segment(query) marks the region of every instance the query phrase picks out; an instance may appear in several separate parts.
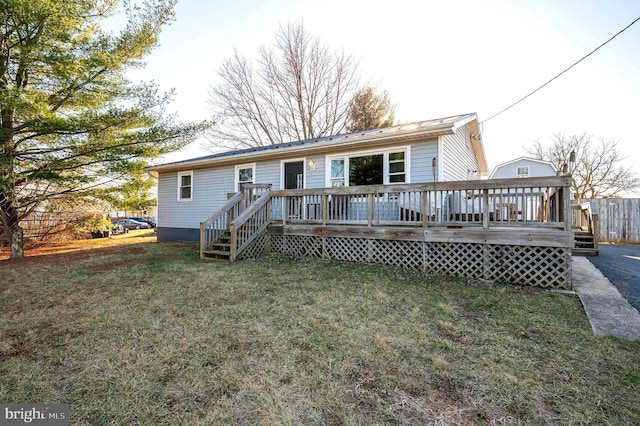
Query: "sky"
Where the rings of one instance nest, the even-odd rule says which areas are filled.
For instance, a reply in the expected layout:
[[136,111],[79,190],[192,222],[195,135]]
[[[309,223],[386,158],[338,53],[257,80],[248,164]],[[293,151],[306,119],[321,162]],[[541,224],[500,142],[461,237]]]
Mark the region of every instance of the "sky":
[[[272,45],[279,25],[303,20],[306,30],[335,51],[343,50],[360,60],[359,70],[362,80],[387,91],[396,108],[396,119],[403,123],[476,112],[481,122],[529,93],[580,59],[640,16],[640,0],[484,0],[396,1],[358,0],[178,0],[175,21],[162,32],[159,45],[147,59],[146,68],[130,73],[131,80],[155,80],[163,90],[176,89],[176,97],[168,110],[177,112],[181,121],[197,121],[209,118],[212,113],[207,103],[209,88],[218,82],[217,69],[236,49],[245,56],[255,56],[260,45]],[[546,143],[556,132],[569,135],[586,133],[594,138],[616,138],[627,165],[640,171],[637,164],[640,159],[640,21],[605,46],[541,90],[516,106],[482,124],[483,141],[490,172],[495,166],[527,154],[523,149],[536,139]],[[184,150],[163,158],[162,162],[175,161],[207,154],[201,147],[202,141],[196,141]]]

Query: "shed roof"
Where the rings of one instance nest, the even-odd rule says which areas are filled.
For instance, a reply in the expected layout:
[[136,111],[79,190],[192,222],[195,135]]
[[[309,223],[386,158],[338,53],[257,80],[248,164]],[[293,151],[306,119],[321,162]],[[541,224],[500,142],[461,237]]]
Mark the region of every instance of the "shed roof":
[[149,171],[164,172],[192,169],[231,164],[239,164],[243,162],[305,154],[317,154],[385,144],[396,142],[417,140],[444,135],[453,134],[456,129],[463,125],[470,124],[476,137],[472,139],[473,148],[481,170],[486,172],[486,160],[475,113],[465,114],[410,123],[389,127],[283,143],[258,147],[222,152],[186,160],[155,165],[148,168]]
[[529,157],[524,156],[502,163],[496,166],[491,173],[489,177],[491,179],[500,168],[514,164],[521,161],[525,161],[537,163],[547,165],[553,169],[554,173],[558,173],[558,169],[556,165],[550,161],[537,159]]

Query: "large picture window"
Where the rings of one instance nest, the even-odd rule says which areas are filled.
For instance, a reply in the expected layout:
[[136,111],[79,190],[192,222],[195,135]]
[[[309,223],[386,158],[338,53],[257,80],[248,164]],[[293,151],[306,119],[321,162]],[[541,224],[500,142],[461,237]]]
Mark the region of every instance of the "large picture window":
[[370,155],[354,157],[349,158],[349,185],[352,186],[382,184],[384,183],[383,154],[376,154],[374,155]]
[[382,184],[404,183],[408,182],[406,166],[408,148],[404,148],[400,150],[392,150],[384,152],[371,152],[355,153],[343,156],[332,156],[327,159],[330,166],[327,177],[329,186],[352,186]]
[[178,201],[192,201],[193,178],[193,174],[192,170],[187,172],[178,172]]

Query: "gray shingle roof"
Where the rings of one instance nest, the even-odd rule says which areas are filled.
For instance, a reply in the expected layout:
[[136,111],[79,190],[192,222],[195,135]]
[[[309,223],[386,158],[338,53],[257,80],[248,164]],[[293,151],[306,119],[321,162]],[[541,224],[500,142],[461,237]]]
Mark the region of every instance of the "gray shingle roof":
[[424,134],[428,136],[429,132],[433,132],[449,130],[445,133],[450,133],[457,127],[477,118],[475,113],[466,114],[434,119],[382,128],[335,135],[258,147],[222,152],[186,160],[161,164],[149,167],[148,170],[176,169],[182,167],[189,167],[196,164],[201,165],[205,163],[216,163],[220,160],[232,157],[243,157],[260,153],[292,150],[303,147],[328,146],[338,145],[342,143],[356,143],[360,141],[371,141],[387,139],[394,137],[402,138],[417,134]]

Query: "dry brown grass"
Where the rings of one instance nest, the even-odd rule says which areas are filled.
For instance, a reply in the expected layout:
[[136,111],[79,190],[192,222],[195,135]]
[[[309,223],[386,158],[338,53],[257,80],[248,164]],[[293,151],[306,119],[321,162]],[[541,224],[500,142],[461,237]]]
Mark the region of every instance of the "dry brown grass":
[[195,244],[160,244],[144,241],[139,244],[52,255],[18,261],[0,261],[0,331],[0,402],[70,402],[73,424],[601,424],[640,424],[637,405],[640,395],[640,343],[593,336],[577,298],[535,290],[428,277],[377,266],[274,257],[228,264],[199,262]]

